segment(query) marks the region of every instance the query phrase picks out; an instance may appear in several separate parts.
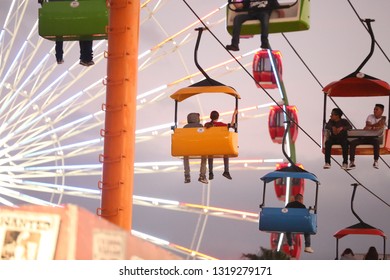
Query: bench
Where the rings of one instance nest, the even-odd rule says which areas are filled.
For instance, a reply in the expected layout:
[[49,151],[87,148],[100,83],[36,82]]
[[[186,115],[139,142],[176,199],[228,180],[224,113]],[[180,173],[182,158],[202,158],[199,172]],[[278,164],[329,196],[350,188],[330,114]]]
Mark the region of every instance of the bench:
[[[385,130],[372,130],[356,129],[352,129],[348,131],[348,140],[351,141],[358,138],[362,139],[367,138],[378,138],[379,142],[380,154],[390,154],[390,148],[389,129]],[[356,155],[373,155],[373,146],[369,144],[363,144],[356,147]],[[342,150],[340,145],[332,145],[331,155],[342,155]],[[329,130],[325,129],[323,133],[322,151],[324,154],[325,148],[325,142],[328,138],[330,134]]]

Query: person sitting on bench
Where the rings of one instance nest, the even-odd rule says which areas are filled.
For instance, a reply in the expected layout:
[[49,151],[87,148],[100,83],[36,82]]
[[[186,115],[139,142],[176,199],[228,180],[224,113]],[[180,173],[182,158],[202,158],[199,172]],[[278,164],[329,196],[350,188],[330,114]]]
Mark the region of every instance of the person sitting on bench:
[[[378,137],[369,137],[365,138],[360,138],[352,140],[349,144],[350,146],[350,162],[349,169],[353,169],[356,167],[355,162],[356,146],[360,145],[365,144],[373,145],[374,159],[373,167],[378,169],[379,149],[379,141]],[[386,124],[386,117],[383,116],[384,106],[383,104],[376,104],[374,108],[373,114],[368,115],[364,129],[367,130],[383,130]]]

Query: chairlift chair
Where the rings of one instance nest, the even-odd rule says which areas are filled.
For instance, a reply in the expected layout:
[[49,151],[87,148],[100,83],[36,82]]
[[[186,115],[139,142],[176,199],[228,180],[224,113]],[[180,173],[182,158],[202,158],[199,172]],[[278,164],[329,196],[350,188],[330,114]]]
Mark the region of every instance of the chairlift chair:
[[[282,5],[277,9],[272,11],[269,26],[269,33],[277,33],[309,30],[310,26],[310,0],[292,0],[287,3]],[[239,13],[244,13],[247,11],[237,10],[233,5],[242,1],[236,0],[229,0],[227,9],[226,22],[227,31],[232,35],[234,17]],[[258,20],[251,20],[243,23],[240,35],[252,35],[261,34],[261,28]]]
[[358,184],[354,182],[353,186],[353,190],[351,200],[351,210],[354,215],[359,221],[359,223],[353,225],[340,230],[335,233],[334,236],[336,239],[336,261],[339,257],[339,241],[340,239],[349,235],[368,235],[381,237],[383,240],[383,260],[387,259],[386,258],[386,237],[385,233],[381,230],[370,225],[364,222],[356,213],[353,206],[354,199]]
[[[261,210],[259,217],[259,230],[267,232],[280,232],[303,233],[316,234],[317,230],[317,209],[318,191],[319,181],[315,175],[295,165],[290,166],[271,172],[260,178],[264,182],[263,195],[263,200],[260,206]],[[266,189],[267,184],[279,178],[288,178],[286,177],[292,178],[307,179],[313,181],[316,185],[314,206],[307,208],[265,207]]]
[[170,97],[175,100],[175,123],[172,128],[173,132],[171,138],[171,156],[180,157],[186,156],[190,158],[198,158],[202,156],[217,157],[238,157],[238,118],[236,114],[233,130],[232,132],[229,126],[223,127],[212,127],[207,129],[203,127],[191,128],[178,128],[178,104],[190,97],[202,94],[226,94],[234,97],[235,103],[235,111],[238,111],[238,100],[240,97],[234,88],[223,84],[210,78],[197,61],[197,52],[203,30],[203,28],[197,28],[198,36],[194,52],[195,64],[205,77],[205,79],[188,87],[183,88],[174,93]]
[[56,1],[42,1],[42,7],[39,8],[39,13],[38,32],[40,36],[46,39],[54,41],[58,40],[65,41],[92,40],[98,40],[107,39],[107,30],[109,13],[108,10],[106,0],[100,0]]
[[[369,97],[388,97],[388,116],[390,116],[390,86],[387,82],[361,72],[362,68],[369,60],[374,52],[375,44],[374,34],[371,25],[372,19],[361,20],[367,24],[367,25],[371,40],[371,47],[368,55],[354,72],[339,80],[330,83],[323,88],[324,96],[323,118],[322,135],[322,152],[324,153],[325,142],[330,133],[325,128],[327,113],[327,99],[335,97],[346,97],[350,98]],[[378,137],[380,146],[380,155],[390,154],[390,129],[385,129],[378,131],[369,131],[361,129],[353,129],[348,132],[348,138],[352,140],[356,138],[374,137]],[[356,155],[373,155],[373,150],[372,145],[358,145],[356,148]],[[343,153],[340,145],[333,145],[331,151],[331,155],[339,155]]]

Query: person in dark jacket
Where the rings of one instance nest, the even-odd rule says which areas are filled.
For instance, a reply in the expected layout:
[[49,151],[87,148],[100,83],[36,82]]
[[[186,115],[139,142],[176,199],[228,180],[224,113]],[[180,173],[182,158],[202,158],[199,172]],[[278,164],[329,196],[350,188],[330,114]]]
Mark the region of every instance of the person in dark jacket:
[[238,11],[241,10],[248,11],[243,14],[237,14],[233,21],[233,32],[232,37],[231,44],[226,46],[226,49],[233,51],[239,51],[239,43],[242,24],[246,21],[251,20],[259,20],[261,25],[261,49],[269,49],[269,43],[268,39],[269,31],[269,22],[272,10],[278,8],[279,4],[277,0],[244,0],[241,2],[234,3],[234,5]]
[[378,252],[377,251],[375,247],[373,246],[371,246],[366,254],[364,258],[364,260],[378,260],[379,258]]
[[331,113],[330,118],[326,125],[325,124],[325,129],[330,132],[330,136],[325,142],[325,164],[323,168],[327,169],[331,168],[330,157],[331,159],[331,151],[332,145],[338,144],[341,145],[342,149],[343,162],[342,167],[344,169],[348,169],[348,148],[347,131],[353,128],[352,127],[348,120],[342,118],[343,114],[342,110],[338,108],[334,108]]
[[[294,201],[290,202],[286,205],[286,208],[306,208],[306,207],[303,203],[303,195],[301,194],[296,194],[294,198]],[[311,247],[311,241],[310,234],[308,233],[304,233],[305,245],[305,247],[304,252],[311,253],[313,253],[314,252],[312,248]],[[287,242],[290,248],[290,252],[294,250],[294,248],[292,244],[292,233],[288,232],[286,234]]]

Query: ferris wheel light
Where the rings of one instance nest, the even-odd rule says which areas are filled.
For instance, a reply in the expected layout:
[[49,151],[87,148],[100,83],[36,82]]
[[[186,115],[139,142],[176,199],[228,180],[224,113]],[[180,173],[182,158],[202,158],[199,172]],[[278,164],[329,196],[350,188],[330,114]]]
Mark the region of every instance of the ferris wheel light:
[[168,245],[171,243],[163,239],[155,237],[154,236],[143,233],[140,232],[135,230],[131,230],[131,233],[135,236],[136,236],[145,240],[148,240],[156,244],[164,245]]

